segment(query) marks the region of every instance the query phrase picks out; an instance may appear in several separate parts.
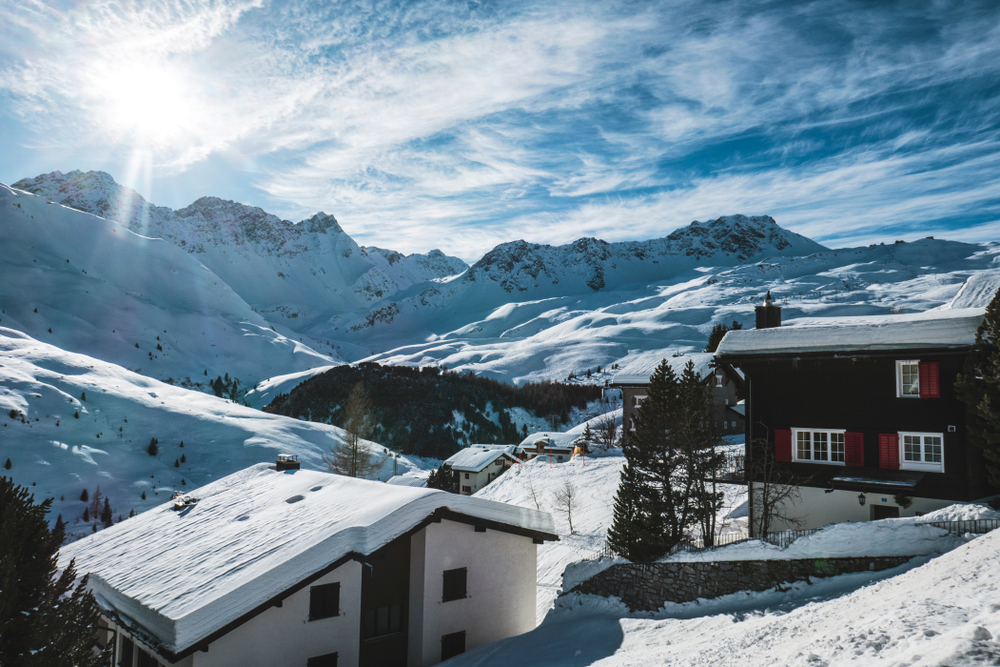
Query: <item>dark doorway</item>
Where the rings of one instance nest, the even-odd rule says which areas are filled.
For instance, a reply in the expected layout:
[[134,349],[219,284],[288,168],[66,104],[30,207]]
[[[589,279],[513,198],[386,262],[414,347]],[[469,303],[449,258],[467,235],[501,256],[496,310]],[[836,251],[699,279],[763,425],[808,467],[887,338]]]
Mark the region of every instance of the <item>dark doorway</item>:
[[897,518],[900,516],[899,507],[873,504],[871,507],[871,519],[876,520],[888,518]]
[[410,538],[404,535],[366,558],[362,566],[361,636],[360,667],[405,667],[407,662],[407,641],[410,547]]

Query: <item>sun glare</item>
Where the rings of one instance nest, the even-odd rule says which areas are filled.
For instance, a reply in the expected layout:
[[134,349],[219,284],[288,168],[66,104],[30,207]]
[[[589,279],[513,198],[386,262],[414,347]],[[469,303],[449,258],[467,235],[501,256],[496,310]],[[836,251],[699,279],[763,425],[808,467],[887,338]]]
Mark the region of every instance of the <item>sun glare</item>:
[[164,65],[134,64],[123,63],[97,69],[95,73],[95,92],[102,107],[104,120],[111,130],[136,135],[140,139],[152,143],[162,143],[174,138],[191,128],[194,117],[195,96],[191,87],[180,73]]

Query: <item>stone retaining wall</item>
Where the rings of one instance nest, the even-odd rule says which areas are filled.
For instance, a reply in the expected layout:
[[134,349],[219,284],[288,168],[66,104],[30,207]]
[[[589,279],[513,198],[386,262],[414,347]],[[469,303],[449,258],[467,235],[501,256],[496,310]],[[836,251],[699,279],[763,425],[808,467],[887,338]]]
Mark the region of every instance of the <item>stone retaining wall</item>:
[[575,587],[570,592],[619,597],[632,611],[656,611],[666,602],[687,602],[702,598],[711,598],[742,591],[763,591],[784,583],[806,580],[810,577],[826,577],[861,571],[879,571],[896,567],[910,560],[913,556],[895,557],[869,557],[775,560],[678,562],[643,564],[616,564]]

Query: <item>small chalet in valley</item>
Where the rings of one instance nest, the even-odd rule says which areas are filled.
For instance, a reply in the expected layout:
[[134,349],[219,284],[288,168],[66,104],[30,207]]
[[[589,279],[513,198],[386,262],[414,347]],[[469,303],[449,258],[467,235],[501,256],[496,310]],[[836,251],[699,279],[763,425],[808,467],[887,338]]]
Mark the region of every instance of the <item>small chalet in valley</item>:
[[[758,329],[728,332],[717,350],[718,360],[738,366],[746,375],[746,454],[749,470],[754,471],[754,461],[773,453],[776,465],[800,477],[801,501],[786,511],[812,528],[839,521],[855,521],[922,514],[959,501],[972,501],[997,492],[986,485],[980,453],[966,442],[966,408],[957,398],[954,385],[983,316],[983,308],[945,309],[912,315],[801,319],[782,327],[779,308],[769,303],[758,308]],[[790,527],[779,523],[774,530]]]
[[560,463],[568,461],[577,453],[586,446],[579,433],[551,432],[540,431],[529,435],[520,443],[517,454],[524,460],[530,460],[540,457],[546,457],[553,463]]
[[458,477],[460,494],[471,495],[491,482],[510,467],[517,445],[480,445],[476,444],[463,449],[446,460],[444,464],[450,467]]
[[429,666],[476,646],[528,631],[535,627],[537,543],[557,539],[550,514],[491,501],[298,469],[297,462],[255,465],[61,549],[62,565],[75,558],[79,573],[91,572],[89,584],[102,610],[103,641],[112,643],[116,667],[183,665],[187,667],[270,665],[286,667]]
[[665,356],[661,353],[643,355],[622,368],[615,376],[609,386],[622,390],[623,422],[623,439],[635,430],[635,418],[640,406],[647,395],[650,378],[664,358],[679,377],[688,361],[692,361],[696,371],[709,388],[713,399],[715,427],[720,435],[733,435],[744,433],[744,418],[739,412],[732,409],[742,397],[743,378],[740,372],[728,364],[717,363],[713,353],[699,353],[676,356]]

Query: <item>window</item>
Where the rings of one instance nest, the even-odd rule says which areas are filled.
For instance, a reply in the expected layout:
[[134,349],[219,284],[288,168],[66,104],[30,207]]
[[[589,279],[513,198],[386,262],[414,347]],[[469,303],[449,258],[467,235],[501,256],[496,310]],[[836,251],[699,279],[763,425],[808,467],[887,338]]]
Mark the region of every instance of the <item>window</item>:
[[443,572],[443,592],[442,601],[444,602],[467,598],[467,592],[466,588],[467,582],[467,567],[449,570]]
[[928,362],[913,360],[897,360],[896,367],[897,396],[907,398],[940,398],[939,362]]
[[402,631],[402,604],[396,604],[374,609],[368,609],[363,612],[363,635],[365,639],[371,639],[397,633]]
[[845,430],[791,429],[794,442],[794,460],[839,465],[845,465]]
[[462,492],[467,494],[471,494],[472,490],[471,486],[466,485],[462,485]]
[[126,637],[122,637],[118,663],[119,667],[132,667],[133,663],[134,644],[132,640]]
[[647,397],[648,396],[643,394],[641,395],[634,395],[632,399],[632,405],[637,408],[640,407]]
[[465,631],[462,631],[441,636],[441,660],[443,661],[455,656],[459,655],[465,652]]
[[943,449],[943,433],[899,432],[899,445],[900,469],[936,472],[944,472]]
[[159,667],[159,663],[150,655],[144,651],[137,651],[137,667]]
[[469,473],[467,472],[465,473],[464,474],[464,479],[468,480],[469,478]]
[[307,659],[307,667],[337,667],[338,663],[338,653],[331,653],[325,655],[313,657]]
[[340,582],[310,587],[310,596],[309,621],[338,616],[339,612]]

